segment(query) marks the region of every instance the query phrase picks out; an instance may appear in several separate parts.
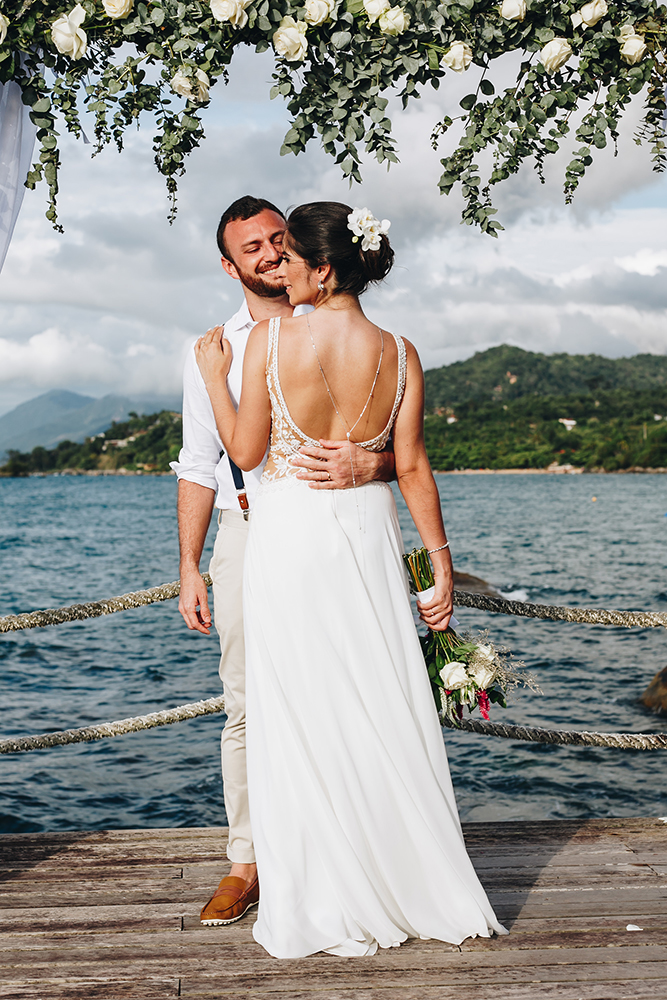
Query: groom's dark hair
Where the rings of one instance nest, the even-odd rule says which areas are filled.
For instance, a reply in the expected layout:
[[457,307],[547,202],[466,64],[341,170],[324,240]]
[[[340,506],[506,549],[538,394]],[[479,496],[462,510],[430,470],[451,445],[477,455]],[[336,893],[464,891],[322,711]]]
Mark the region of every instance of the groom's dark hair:
[[249,195],[245,195],[233,202],[222,215],[217,230],[217,244],[221,254],[227,259],[231,259],[224,240],[224,234],[227,224],[239,220],[245,221],[267,210],[274,212],[284,219],[285,217],[282,211],[266,199],[262,199]]

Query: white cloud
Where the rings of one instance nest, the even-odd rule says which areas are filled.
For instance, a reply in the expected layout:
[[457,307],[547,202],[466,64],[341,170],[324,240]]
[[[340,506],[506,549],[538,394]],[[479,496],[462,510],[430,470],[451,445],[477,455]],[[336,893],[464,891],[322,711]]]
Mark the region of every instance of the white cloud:
[[667,249],[663,250],[656,250],[644,247],[631,256],[620,258],[615,258],[615,263],[620,267],[626,271],[652,277],[656,275],[661,268],[667,267]]
[[[649,153],[634,146],[631,135],[640,107],[633,108],[615,159],[611,149],[601,151],[570,208],[562,206],[563,169],[574,141],[547,165],[545,186],[529,168],[493,191],[506,229],[497,241],[459,223],[461,196],[440,197],[437,190],[441,158],[454,142],[446,137],[435,152],[428,141],[434,123],[456,108],[475,80],[449,77],[438,93],[429,90],[405,113],[390,107],[402,162],[389,171],[373,162],[364,167],[365,184],[350,190],[334,164],[315,147],[299,157],[277,155],[288,117],[280,101],[267,101],[272,60],[246,52],[235,56],[230,87],[217,86],[205,120],[208,138],[189,159],[187,176],[180,182],[179,213],[173,228],[165,222],[168,208],[164,185],[153,165],[150,124],[129,136],[122,156],[110,148],[92,160],[84,143],[64,137],[60,208],[65,236],[54,233],[43,216],[45,189],[28,192],[0,282],[0,411],[49,388],[68,388],[100,396],[107,392],[156,393],[177,391],[186,344],[211,325],[226,318],[240,299],[239,286],[222,275],[214,235],[220,213],[235,197],[248,192],[262,195],[283,206],[324,198],[370,207],[378,216],[390,218],[398,263],[385,287],[368,293],[366,305],[374,319],[414,340],[427,367],[445,364],[502,342],[548,352],[562,350],[619,355],[640,351],[667,352],[667,298],[660,268],[667,266],[667,185],[651,175]],[[509,80],[514,67],[509,59],[503,71]]]

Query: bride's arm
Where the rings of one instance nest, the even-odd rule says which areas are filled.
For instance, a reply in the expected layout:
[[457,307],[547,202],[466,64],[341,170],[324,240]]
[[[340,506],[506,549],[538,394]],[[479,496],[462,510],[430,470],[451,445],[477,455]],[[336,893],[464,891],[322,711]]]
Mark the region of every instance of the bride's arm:
[[220,436],[227,455],[245,472],[256,468],[264,457],[270,433],[271,411],[266,379],[266,363],[268,322],[259,324],[250,332],[244,357],[242,393],[237,414],[227,386],[227,378],[232,360],[232,350],[230,342],[224,338],[224,327],[215,327],[197,342],[195,349],[196,358],[210,398]]
[[435,583],[435,595],[431,601],[418,605],[421,617],[433,630],[445,630],[452,613],[453,570],[449,548],[441,548],[447,541],[442,518],[440,498],[427,455],[424,442],[424,384],[422,368],[415,348],[406,340],[407,358],[407,372],[405,394],[394,426],[394,449],[397,481],[423,543],[428,550],[439,550],[431,554]]

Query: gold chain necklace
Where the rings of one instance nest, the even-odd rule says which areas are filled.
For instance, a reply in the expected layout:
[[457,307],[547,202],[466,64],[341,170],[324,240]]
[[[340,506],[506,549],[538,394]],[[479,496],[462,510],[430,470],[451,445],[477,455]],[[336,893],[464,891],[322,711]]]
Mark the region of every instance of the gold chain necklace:
[[381,352],[375,375],[369,395],[361,412],[354,424],[350,428],[338,406],[322,366],[312,333],[308,315],[306,312],[306,320],[312,347],[315,353],[319,370],[322,377],[328,394],[335,411],[346,431],[351,469],[353,488],[357,488],[351,447],[351,435],[365,413],[372,399],[379,375],[384,352],[384,337],[382,329],[378,328],[381,339]]

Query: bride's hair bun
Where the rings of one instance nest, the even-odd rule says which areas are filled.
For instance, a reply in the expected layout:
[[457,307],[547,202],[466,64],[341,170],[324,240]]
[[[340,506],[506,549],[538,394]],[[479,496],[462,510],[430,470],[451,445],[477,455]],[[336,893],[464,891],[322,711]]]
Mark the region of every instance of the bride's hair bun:
[[286,236],[288,245],[313,268],[326,263],[331,265],[336,282],[333,294],[347,294],[361,295],[370,284],[383,280],[392,268],[394,257],[394,252],[386,235],[380,236],[380,247],[376,250],[363,250],[360,240],[353,242],[353,234],[348,224],[348,217],[353,210],[348,206],[337,202],[315,202],[298,206],[288,215]]

